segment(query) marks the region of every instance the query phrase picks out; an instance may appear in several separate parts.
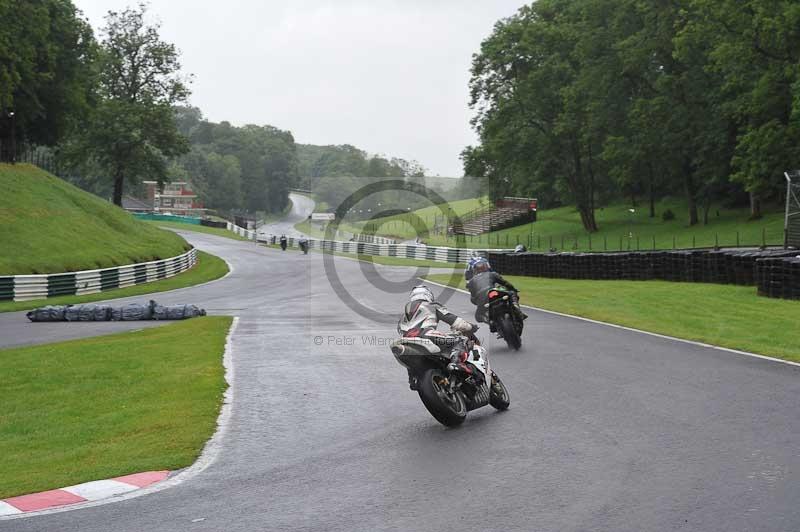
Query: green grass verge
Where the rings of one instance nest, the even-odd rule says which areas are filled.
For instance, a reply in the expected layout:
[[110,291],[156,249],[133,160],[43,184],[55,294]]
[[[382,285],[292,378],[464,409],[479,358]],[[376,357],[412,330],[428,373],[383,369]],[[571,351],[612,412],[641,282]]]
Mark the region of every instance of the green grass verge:
[[[605,281],[571,280],[508,276],[509,280],[521,291],[523,304],[672,336],[771,356],[800,363],[800,345],[797,341],[797,325],[800,320],[800,302],[758,297],[754,287],[658,281]],[[450,277],[446,275],[429,275],[430,280],[446,284]],[[462,278],[459,287],[465,288]]]
[[43,274],[103,268],[174,257],[189,249],[189,245],[178,235],[138,221],[132,215],[102,199],[86,192],[34,166],[26,164],[0,164],[0,271],[0,275]]
[[144,221],[143,223],[166,228],[188,231],[204,233],[236,240],[252,242],[252,240],[247,239],[225,229],[192,224],[187,224],[176,222],[150,221]]
[[226,336],[232,321],[231,317],[204,317],[145,330],[31,347],[0,350],[0,372],[4,375],[0,395],[0,454],[3,458],[3,472],[0,476],[0,498],[35,492],[90,481],[150,470],[175,470],[193,464],[214,430],[225,387],[222,358]]
[[[579,215],[573,206],[538,211],[538,222],[459,240],[431,234],[425,241],[430,245],[482,248],[509,248],[521,243],[533,250],[548,250],[552,247],[558,250],[603,251],[646,249],[662,249],[722,246],[758,246],[764,242],[768,245],[781,245],[783,241],[783,212],[778,207],[766,213],[761,220],[749,221],[749,210],[745,208],[731,209],[715,206],[710,209],[708,225],[700,224],[688,228],[686,201],[675,198],[666,198],[656,204],[657,217],[649,218],[648,208],[641,204],[631,213],[629,203],[616,203],[597,210],[596,217],[600,231],[590,235],[583,230]],[[416,235],[415,229],[401,216],[374,220],[377,234],[412,240]],[[442,215],[427,208],[413,212],[421,217],[426,227],[433,229],[435,215]],[[460,215],[468,207],[476,207],[477,203],[452,202],[454,209]],[[670,221],[662,221],[661,214],[670,209],[677,217]]]
[[324,239],[325,234],[323,230],[319,229],[319,226],[312,224],[309,220],[304,220],[304,221],[294,224],[294,228],[298,231],[316,239]]
[[[383,265],[394,266],[425,267],[434,268],[457,268],[464,269],[467,264],[459,263],[447,263],[428,260],[411,259],[399,257],[379,256],[375,256],[351,253],[335,252],[333,254],[337,256]],[[264,245],[269,248],[280,250],[280,245]],[[300,252],[298,248],[287,248],[287,251]],[[316,253],[322,253],[322,251],[314,248],[309,251]]]
[[198,260],[196,265],[189,270],[170,278],[139,285],[80,296],[59,296],[46,299],[20,302],[6,301],[0,302],[0,312],[10,312],[30,309],[46,305],[60,305],[92,302],[117,298],[147,294],[192,286],[217,279],[228,273],[229,269],[227,264],[223,259],[198,250]]

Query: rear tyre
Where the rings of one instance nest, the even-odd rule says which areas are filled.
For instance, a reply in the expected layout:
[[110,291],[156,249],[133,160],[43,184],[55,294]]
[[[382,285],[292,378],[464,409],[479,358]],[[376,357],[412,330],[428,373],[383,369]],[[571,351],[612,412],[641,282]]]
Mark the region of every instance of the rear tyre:
[[492,376],[492,381],[490,389],[490,397],[489,401],[490,405],[498,410],[507,410],[510,404],[510,398],[506,387],[497,375],[493,373]]
[[463,395],[458,391],[449,392],[445,384],[447,377],[443,371],[436,369],[429,369],[418,379],[418,392],[423,403],[427,409],[435,419],[444,425],[450,427],[460,425],[465,419],[467,412],[466,404]]
[[521,339],[514,325],[513,320],[509,314],[505,314],[501,319],[499,324],[503,337],[510,349],[519,350],[521,346]]

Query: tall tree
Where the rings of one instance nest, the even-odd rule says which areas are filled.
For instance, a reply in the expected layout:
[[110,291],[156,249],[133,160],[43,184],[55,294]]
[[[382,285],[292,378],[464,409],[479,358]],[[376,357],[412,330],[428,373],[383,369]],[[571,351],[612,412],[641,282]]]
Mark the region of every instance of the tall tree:
[[[53,146],[82,121],[91,101],[95,81],[93,70],[96,53],[96,44],[91,27],[70,0],[0,0],[0,93],[0,143],[10,137],[13,125],[17,142],[38,145]],[[8,119],[13,112],[13,121]]]
[[718,74],[721,78],[714,88],[722,97],[721,111],[737,128],[731,138],[735,146],[731,163],[734,181],[743,184],[751,197],[751,217],[761,217],[761,200],[779,195],[782,188],[782,172],[800,158],[800,3],[784,0],[691,0],[694,15],[680,38],[686,51],[703,47],[706,52],[707,69]]
[[[541,0],[532,5],[523,7],[516,15],[497,24],[493,33],[481,46],[481,52],[473,60],[471,84],[471,104],[478,112],[473,124],[481,139],[482,145],[480,152],[466,152],[472,168],[479,167],[493,171],[488,177],[493,184],[494,196],[511,192],[524,193],[531,183],[543,182],[562,190],[575,203],[586,231],[597,231],[594,209],[595,186],[600,152],[599,124],[593,121],[586,104],[588,86],[580,78],[581,51],[576,47],[582,35],[580,14],[565,0]],[[480,154],[481,164],[475,164],[475,154]]]
[[160,40],[158,24],[148,25],[145,21],[146,7],[142,5],[120,12],[108,12],[100,56],[100,72],[99,101],[80,143],[82,153],[93,157],[106,172],[114,178],[113,202],[120,206],[126,180],[137,180],[145,177],[162,182],[167,178],[168,159],[188,152],[188,140],[178,132],[173,106],[185,102],[189,94],[186,81],[180,72],[179,53],[174,45]]

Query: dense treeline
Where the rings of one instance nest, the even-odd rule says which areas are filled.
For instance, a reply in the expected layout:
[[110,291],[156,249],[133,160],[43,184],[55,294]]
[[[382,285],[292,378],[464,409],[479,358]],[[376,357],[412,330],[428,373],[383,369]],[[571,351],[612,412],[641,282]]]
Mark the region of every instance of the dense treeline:
[[21,145],[28,143],[53,145],[76,127],[94,100],[95,73],[93,66],[97,58],[98,48],[90,25],[84,20],[71,2],[62,0],[0,0],[0,158],[5,161],[12,157],[11,144],[12,138]]
[[351,145],[323,146],[300,144],[298,148],[299,167],[298,171],[304,186],[312,187],[316,179],[322,177],[363,177],[368,176],[381,177],[423,176],[427,170],[416,161],[409,161],[398,158],[388,158],[377,155],[372,155]]
[[297,150],[292,133],[269,126],[246,125],[242,127],[236,127],[227,122],[215,123],[204,120],[199,108],[177,108],[179,130],[188,138],[191,148],[187,154],[176,161],[170,169],[171,179],[186,178],[190,179],[206,206],[221,211],[278,212],[285,208],[288,201],[288,190],[297,184]]
[[800,165],[800,2],[784,0],[679,0],[670,2],[631,0],[540,0],[499,23],[474,58],[470,86],[480,146],[466,148],[462,154],[466,175],[480,175],[493,197],[507,194],[536,195],[546,204],[575,204],[587,231],[597,230],[594,207],[618,195],[649,199],[652,217],[654,199],[667,194],[684,194],[688,203],[687,223],[696,225],[714,202],[750,200],[752,217],[760,217],[761,202],[778,199],[782,192],[782,171]]
[[[372,155],[351,145],[327,146],[299,145],[298,149],[301,186],[313,191],[321,207],[334,212],[343,202],[369,185],[388,178],[396,178],[403,180],[412,178],[419,183],[426,170],[415,161]],[[401,203],[407,208],[412,196],[393,189],[365,195],[358,203],[351,215],[361,219],[370,217],[387,209],[398,209]]]
[[[176,160],[169,170],[170,179],[191,179],[196,190],[207,206],[223,212],[256,211],[277,212],[286,207],[289,188],[311,189],[319,200],[333,210],[350,195],[367,184],[382,178],[421,178],[425,170],[417,162],[371,155],[351,145],[323,146],[296,144],[291,133],[269,126],[248,125],[236,128],[227,122],[215,123],[203,119],[201,110],[190,107],[180,107],[176,109],[179,131],[189,139],[191,147],[189,153]],[[400,198],[390,193],[381,193],[365,199],[361,206],[364,211],[399,202]]]
[[[360,220],[374,218],[429,206],[435,203],[480,195],[480,183],[472,180],[425,176],[426,170],[420,163],[399,158],[371,155],[351,145],[321,146],[299,144],[297,149],[299,165],[300,187],[312,189],[322,208],[335,212],[345,201],[359,199],[348,216]],[[416,187],[416,191],[404,190],[403,186],[388,185],[397,181],[402,181]],[[386,190],[373,190],[380,182],[386,186]]]

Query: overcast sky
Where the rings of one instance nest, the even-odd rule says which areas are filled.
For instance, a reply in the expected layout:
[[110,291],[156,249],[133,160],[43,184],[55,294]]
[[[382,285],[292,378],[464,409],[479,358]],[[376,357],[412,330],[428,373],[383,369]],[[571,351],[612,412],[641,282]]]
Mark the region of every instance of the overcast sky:
[[[200,108],[207,119],[217,122],[268,124],[293,132],[296,142],[316,144],[352,144],[368,152],[418,160],[434,175],[460,176],[463,172],[458,155],[464,146],[477,142],[469,126],[468,85],[471,58],[498,19],[511,15],[526,2],[517,0],[151,0],[149,12],[162,23],[162,37],[180,47],[185,72],[194,74],[192,104]],[[97,30],[104,25],[103,17],[109,9],[119,10],[137,2],[129,0],[73,0]]]

